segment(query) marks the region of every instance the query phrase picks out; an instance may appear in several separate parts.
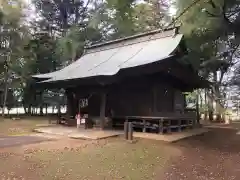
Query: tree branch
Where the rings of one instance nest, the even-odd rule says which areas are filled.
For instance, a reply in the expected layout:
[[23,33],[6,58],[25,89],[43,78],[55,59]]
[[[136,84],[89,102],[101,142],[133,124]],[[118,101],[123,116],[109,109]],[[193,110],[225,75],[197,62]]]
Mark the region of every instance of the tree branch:
[[232,60],[230,60],[232,63],[233,56],[240,46],[240,44],[238,45],[234,48],[232,53],[231,54],[230,59]]
[[210,12],[206,10],[205,12],[206,12],[209,17],[215,17],[213,18],[220,17],[220,15],[218,15],[211,13]]
[[210,0],[208,1],[214,9],[215,8],[217,7],[215,3],[214,4],[213,0]]
[[173,20],[165,29],[167,29],[171,27],[171,26],[175,24],[175,22],[181,18],[186,12],[202,0],[196,0],[193,2],[186,8],[175,18]]
[[226,15],[228,19],[237,14],[238,12],[239,14],[239,10],[236,10],[229,13],[231,14],[227,15]]
[[227,5],[226,0],[224,0],[224,2],[222,10],[223,18],[227,24],[231,26],[232,24],[232,22],[228,19],[230,18],[226,15],[227,9]]
[[221,71],[220,79],[218,83],[220,85],[222,82],[225,72]]
[[83,13],[81,14],[85,13],[82,17],[82,19],[83,21],[86,17],[86,15],[85,15],[89,4],[90,4],[91,0],[88,0],[86,4],[83,8],[83,10],[79,13]]

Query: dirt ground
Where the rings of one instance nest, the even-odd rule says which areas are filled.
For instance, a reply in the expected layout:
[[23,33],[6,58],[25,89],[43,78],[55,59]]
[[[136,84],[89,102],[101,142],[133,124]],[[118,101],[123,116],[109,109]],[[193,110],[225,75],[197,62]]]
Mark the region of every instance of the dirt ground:
[[30,145],[26,145],[19,147],[3,148],[0,152],[0,163],[7,165],[0,168],[0,179],[8,178],[13,179],[42,179],[46,180],[59,179],[81,179],[98,180],[105,179],[109,180],[116,179],[154,179],[158,176],[159,172],[163,172],[165,166],[167,166],[169,159],[174,156],[179,156],[181,152],[177,149],[160,145],[157,141],[141,140],[132,144],[123,140],[122,138],[113,138],[108,140],[92,141],[79,140],[59,139],[54,141],[41,143]]
[[164,179],[169,180],[177,180],[182,179],[191,180],[229,180],[240,179],[240,135],[236,135],[237,130],[225,129],[213,129],[212,131],[200,136],[193,137],[186,140],[180,141],[172,145],[182,151],[182,155],[181,156],[171,161],[171,166],[166,170],[164,175]]
[[156,141],[146,140],[139,140],[135,143],[130,143],[125,141],[121,138],[111,138],[106,140],[92,141],[70,139],[58,136],[53,138],[49,141],[12,147],[0,148],[0,179],[17,179],[38,180],[42,179],[46,180],[59,179],[88,179],[92,180],[113,179],[130,179],[137,180],[141,179],[172,180],[227,180],[240,179],[240,135],[236,135],[237,129],[213,129],[208,133],[190,138],[171,144]]
[[2,136],[11,135],[9,136],[22,135],[26,135],[30,133],[32,133],[33,129],[36,128],[37,125],[42,124],[47,124],[48,122],[49,121],[45,118],[38,117],[26,118],[22,118],[17,120],[7,119],[2,119],[0,116],[0,137]]

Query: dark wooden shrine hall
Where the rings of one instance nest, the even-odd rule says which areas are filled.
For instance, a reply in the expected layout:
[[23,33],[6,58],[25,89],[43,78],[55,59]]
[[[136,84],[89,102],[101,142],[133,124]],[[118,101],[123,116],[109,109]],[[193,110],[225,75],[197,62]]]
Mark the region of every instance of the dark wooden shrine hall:
[[[183,35],[178,33],[177,27],[163,31],[159,30],[133,36],[87,47],[84,55],[79,59],[68,66],[58,71],[46,74],[34,75],[33,78],[37,81],[38,86],[49,88],[64,88],[67,96],[67,111],[68,117],[73,117],[80,111],[81,114],[88,114],[88,119],[97,119],[102,128],[111,125],[111,127],[115,126],[122,125],[119,119],[128,120],[132,119],[141,121],[144,121],[144,132],[147,126],[150,130],[151,123],[146,125],[145,121],[158,120],[159,127],[164,124],[164,119],[180,119],[181,121],[177,121],[177,125],[181,125],[185,119],[188,124],[183,126],[193,125],[197,118],[197,112],[186,112],[186,106],[184,92],[190,92],[197,88],[206,87],[207,83],[192,69],[190,65],[182,62],[181,57],[187,53],[184,41]],[[82,103],[85,98],[87,103],[83,108]],[[175,126],[171,121],[168,125]]]

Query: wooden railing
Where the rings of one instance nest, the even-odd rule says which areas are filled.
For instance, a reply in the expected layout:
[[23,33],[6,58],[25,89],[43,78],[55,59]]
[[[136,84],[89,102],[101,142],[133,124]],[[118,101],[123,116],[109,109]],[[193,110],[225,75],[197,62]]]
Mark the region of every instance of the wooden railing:
[[123,126],[124,122],[132,122],[133,126],[133,128],[138,128],[142,129],[142,132],[147,132],[148,130],[152,130],[156,132],[161,134],[164,133],[169,133],[173,131],[174,129],[178,131],[179,132],[183,130],[181,129],[188,128],[193,128],[195,123],[195,119],[194,116],[186,114],[182,115],[178,114],[180,115],[174,116],[132,116],[118,117],[114,117],[113,120],[113,126]]

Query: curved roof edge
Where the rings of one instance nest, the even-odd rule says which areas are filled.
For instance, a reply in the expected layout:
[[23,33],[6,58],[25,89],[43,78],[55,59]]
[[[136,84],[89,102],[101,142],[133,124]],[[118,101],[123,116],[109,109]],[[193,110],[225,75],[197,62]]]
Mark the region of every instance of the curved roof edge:
[[[53,80],[57,76],[70,72],[77,67],[83,66],[88,62],[90,63],[92,58],[93,55],[99,52],[103,52],[105,56],[101,55],[101,59],[95,57],[93,62],[94,66],[99,67],[99,65],[107,65],[111,59],[114,63],[114,59],[118,58],[122,48],[125,47],[122,53],[128,53],[130,57],[124,57],[128,60],[121,62],[117,65],[118,70],[126,68],[140,65],[149,63],[160,60],[165,59],[164,57],[168,57],[177,47],[182,39],[183,35],[177,32],[178,28],[170,28],[165,30],[155,30],[150,32],[138,34],[136,35],[107,42],[98,44],[88,47],[87,51],[91,51],[84,55],[79,59],[71,64],[60,70],[53,72],[42,74],[34,75],[31,77],[40,80]],[[139,53],[143,49],[145,53],[141,54],[147,59],[137,58],[136,60],[134,53],[133,53],[135,51]],[[147,51],[145,50],[151,40],[154,44],[148,47]],[[140,49],[138,44],[143,44],[148,43]],[[128,52],[130,47],[134,47],[132,49],[133,52]],[[86,63],[82,63],[84,59],[89,59],[90,61],[85,61]],[[94,75],[99,75],[102,73],[98,72]],[[115,49],[117,52],[113,52],[111,56],[111,51],[115,51]],[[105,58],[104,63],[100,61]],[[129,60],[133,60],[131,59],[135,58],[132,63]],[[119,67],[121,65],[125,64],[123,67]],[[106,57],[110,55],[110,59]],[[150,55],[153,53],[154,55]],[[156,49],[153,51],[151,50]],[[111,48],[108,47],[111,46]]]

